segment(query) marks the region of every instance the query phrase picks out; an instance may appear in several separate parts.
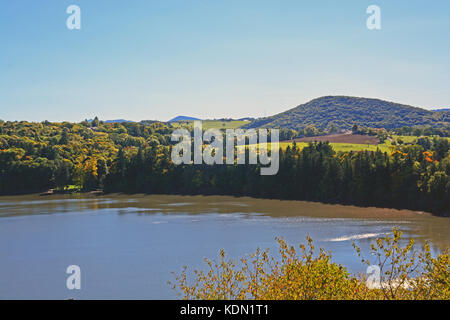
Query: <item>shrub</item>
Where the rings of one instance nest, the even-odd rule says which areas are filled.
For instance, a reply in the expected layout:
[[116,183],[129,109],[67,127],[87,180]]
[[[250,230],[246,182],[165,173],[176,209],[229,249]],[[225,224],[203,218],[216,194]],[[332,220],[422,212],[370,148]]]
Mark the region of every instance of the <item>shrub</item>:
[[[366,284],[367,280],[365,276],[352,276],[345,267],[332,262],[332,255],[321,248],[316,252],[312,239],[308,236],[306,245],[301,244],[298,249],[289,245],[282,239],[277,239],[280,257],[277,259],[269,254],[269,250],[257,250],[247,259],[242,258],[239,262],[227,259],[224,249],[220,251],[218,263],[206,258],[207,272],[194,270],[195,279],[191,286],[187,280],[187,266],[183,267],[181,274],[175,275],[175,283],[168,282],[183,299],[234,299],[293,300],[352,299],[356,300],[365,299],[450,299],[450,270],[448,250],[433,259],[427,242],[421,250],[415,249],[413,240],[403,247],[400,244],[402,233],[394,228],[392,237],[388,236],[378,239],[372,244],[370,253],[376,257],[380,272],[379,286],[370,289]],[[361,256],[361,249],[354,244],[357,253]],[[363,263],[370,265],[370,260],[362,259]]]

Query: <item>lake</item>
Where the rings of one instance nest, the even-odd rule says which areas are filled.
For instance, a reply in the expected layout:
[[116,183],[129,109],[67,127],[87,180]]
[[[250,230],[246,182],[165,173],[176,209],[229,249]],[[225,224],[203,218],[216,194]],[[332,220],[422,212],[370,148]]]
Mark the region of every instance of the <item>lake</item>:
[[[296,201],[265,200],[219,196],[118,195],[97,196],[88,194],[41,196],[37,195],[0,197],[0,299],[172,299],[177,297],[166,281],[174,279],[170,272],[179,273],[186,264],[190,270],[204,267],[203,257],[216,258],[220,249],[224,248],[229,256],[235,259],[247,256],[258,247],[277,252],[275,237],[284,237],[288,243],[296,245],[304,241],[307,234],[313,238],[316,245],[332,251],[334,261],[345,265],[353,273],[366,272],[351,244],[354,240],[366,253],[371,241],[390,232],[395,225],[404,232],[405,239],[415,238],[419,245],[426,240],[430,241],[435,252],[450,246],[450,219],[413,211],[333,205]],[[78,265],[81,269],[81,290],[68,290],[66,286],[68,265]]]

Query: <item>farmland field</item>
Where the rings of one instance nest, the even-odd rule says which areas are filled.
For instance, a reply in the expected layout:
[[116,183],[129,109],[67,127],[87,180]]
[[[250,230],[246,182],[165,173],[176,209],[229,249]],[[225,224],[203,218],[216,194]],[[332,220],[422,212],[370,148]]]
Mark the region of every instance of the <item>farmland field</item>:
[[332,135],[329,135],[299,138],[287,141],[280,142],[280,147],[283,149],[287,148],[288,145],[292,146],[294,141],[300,149],[308,145],[309,142],[318,141],[324,142],[328,141],[335,151],[339,152],[340,151],[344,152],[357,151],[375,151],[378,149],[383,152],[389,152],[392,147],[389,141],[381,144],[379,143],[379,139],[375,136],[364,135],[354,134],[336,134]]
[[221,129],[235,129],[239,128],[248,123],[248,121],[234,120],[229,121],[209,120],[204,120],[206,121],[202,121],[203,129],[207,130],[208,129],[214,128]]
[[[378,148],[382,152],[391,152],[394,147],[389,144],[385,143],[377,145],[342,143],[329,143],[336,152],[365,151],[377,151]],[[279,147],[284,150],[289,146],[292,147],[294,142],[279,142]],[[297,148],[302,149],[307,146],[308,146],[309,142],[296,142]],[[268,148],[270,151],[271,146],[269,142]],[[245,146],[248,147],[250,146]]]
[[375,145],[379,144],[379,139],[375,136],[364,135],[356,134],[336,134],[332,135],[316,136],[310,137],[306,137],[294,139],[288,142],[294,142],[292,141],[299,142],[320,141],[324,142],[327,141],[331,143],[336,143],[359,144],[370,144]]
[[[371,144],[341,143],[329,143],[336,152],[343,151],[341,152],[360,151],[376,151],[378,148],[382,152],[390,152],[392,147],[386,143],[375,145]],[[280,146],[283,150],[287,148],[287,146],[292,146],[294,142],[280,142]],[[296,142],[297,147],[301,149],[308,145],[308,142]]]
[[[350,151],[375,151],[378,149],[382,152],[389,152],[393,151],[394,147],[392,143],[388,138],[384,143],[379,143],[378,138],[374,136],[347,134],[339,134],[335,135],[319,136],[311,137],[307,137],[286,141],[280,142],[280,147],[284,149],[289,145],[293,145],[294,140],[300,149],[308,145],[309,141],[321,141],[323,142],[328,141],[335,151],[349,152]],[[404,144],[414,143],[421,137],[415,136],[405,136],[393,135],[391,140],[398,143],[399,139]],[[431,139],[434,137],[427,137]],[[450,138],[446,139],[450,140]]]
[[[235,129],[239,128],[248,123],[248,121],[242,120],[232,120],[228,121],[214,120],[202,120],[202,126],[204,130],[213,129],[213,128],[220,129]],[[193,125],[193,121],[182,121],[178,122],[171,122],[171,124],[175,127],[179,127],[189,125],[187,126],[191,126]]]

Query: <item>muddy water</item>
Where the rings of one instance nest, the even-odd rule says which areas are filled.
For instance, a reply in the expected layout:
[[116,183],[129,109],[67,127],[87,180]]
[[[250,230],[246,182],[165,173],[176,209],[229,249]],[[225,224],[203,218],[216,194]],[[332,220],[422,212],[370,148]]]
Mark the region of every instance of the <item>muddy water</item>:
[[[434,252],[450,246],[450,218],[435,217],[423,212],[333,205],[294,201],[265,200],[214,196],[209,197],[128,195],[93,196],[89,195],[31,196],[0,197],[0,298],[32,298],[77,298],[160,299],[177,298],[166,282],[172,279],[171,271],[179,272],[184,264],[193,268],[203,268],[203,257],[216,258],[219,249],[224,248],[230,257],[237,258],[248,255],[258,247],[269,248],[275,253],[277,248],[274,238],[283,236],[291,245],[303,242],[308,233],[315,241],[316,245],[332,251],[334,261],[344,264],[353,273],[364,272],[365,268],[359,261],[351,245],[354,240],[365,251],[375,238],[389,233],[394,225],[403,231],[406,239],[415,238],[419,245],[426,240],[431,241]],[[69,290],[66,286],[66,268],[70,265],[78,265],[81,270],[81,290]]]

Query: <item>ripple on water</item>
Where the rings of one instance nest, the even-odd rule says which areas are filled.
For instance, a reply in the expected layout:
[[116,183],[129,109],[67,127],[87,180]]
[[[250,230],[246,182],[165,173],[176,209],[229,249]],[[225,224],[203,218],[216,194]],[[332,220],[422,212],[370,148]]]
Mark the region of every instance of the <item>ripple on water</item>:
[[345,241],[356,240],[372,238],[378,237],[384,235],[391,234],[389,233],[366,233],[362,234],[350,235],[351,236],[346,235],[339,237],[325,240],[325,241],[334,242],[340,242]]

